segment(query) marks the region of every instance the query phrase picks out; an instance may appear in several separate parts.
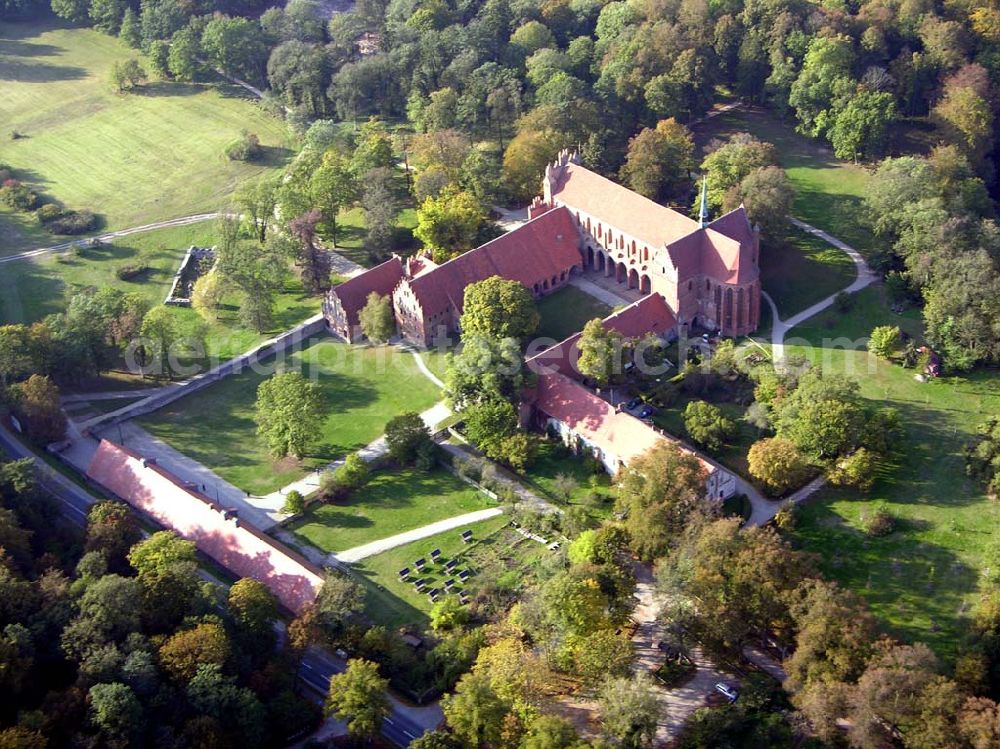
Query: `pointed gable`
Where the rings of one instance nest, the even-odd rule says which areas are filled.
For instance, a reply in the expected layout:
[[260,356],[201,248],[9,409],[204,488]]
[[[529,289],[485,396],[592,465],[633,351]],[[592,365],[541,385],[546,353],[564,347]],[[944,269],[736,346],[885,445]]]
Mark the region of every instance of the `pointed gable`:
[[358,314],[365,305],[369,294],[373,292],[389,297],[404,275],[402,262],[398,256],[394,256],[387,261],[356,276],[332,288],[327,294],[338,299],[345,314],[349,325],[353,327],[359,324]]
[[558,276],[583,262],[579,247],[579,233],[568,209],[560,208],[547,212],[494,240],[410,279],[408,285],[426,317],[454,307],[461,313],[464,302],[464,291],[466,286],[493,276],[499,276],[522,283],[530,291],[534,285]]

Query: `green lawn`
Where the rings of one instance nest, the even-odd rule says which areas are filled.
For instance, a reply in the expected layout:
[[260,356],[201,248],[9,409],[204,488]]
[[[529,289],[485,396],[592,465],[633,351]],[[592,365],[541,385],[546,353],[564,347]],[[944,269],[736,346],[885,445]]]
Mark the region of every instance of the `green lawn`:
[[[3,82],[0,116],[4,129],[0,158],[48,198],[76,209],[88,208],[101,215],[108,229],[122,228],[190,214],[216,210],[225,205],[238,182],[281,167],[291,155],[285,124],[264,112],[246,90],[219,82],[200,84],[152,82],[130,96],[113,93],[107,79],[113,62],[139,55],[117,39],[91,29],[71,28],[54,21],[27,23],[0,23],[0,78]],[[0,252],[5,254],[63,241],[42,231],[29,215],[0,212]],[[265,157],[258,166],[227,160],[221,151],[243,128],[257,134],[265,148]],[[7,134],[14,129],[26,137],[12,141]]]
[[376,472],[368,485],[350,497],[346,503],[313,504],[304,516],[288,527],[303,540],[324,551],[331,552],[341,551],[458,515],[487,508],[492,504],[484,494],[445,470],[440,468],[429,473],[413,469]]
[[[850,285],[856,277],[855,265],[846,254],[822,240],[790,226],[786,237],[763,241],[761,256],[761,275],[763,287],[776,303],[780,315],[784,320]],[[762,331],[770,328],[769,322],[766,327],[762,326]],[[765,301],[762,306],[770,310]]]
[[[561,505],[582,505],[596,517],[603,517],[609,515],[616,495],[616,489],[612,484],[611,479],[603,470],[595,473],[584,459],[571,453],[555,440],[547,439],[540,442],[537,457],[528,468],[524,477],[536,489],[550,499]],[[577,485],[568,498],[557,489],[556,482],[560,475],[572,478]]]
[[[742,476],[749,477],[747,456],[750,446],[762,436],[758,430],[743,420],[746,410],[744,406],[731,402],[714,400],[710,397],[703,398],[716,406],[737,425],[737,431],[734,437],[725,444],[719,450],[713,451],[705,449],[704,452],[720,462],[724,466]],[[688,403],[699,398],[683,396],[669,407],[658,409],[653,418],[654,423],[666,432],[686,441],[691,441],[684,426],[683,413]]]
[[590,295],[572,286],[567,286],[537,301],[537,307],[541,317],[541,322],[537,333],[538,337],[548,337],[560,341],[581,330],[587,322],[596,317],[603,318],[612,313],[612,308]]
[[[64,253],[20,260],[5,264],[0,275],[0,323],[31,323],[63,310],[73,295],[105,286],[110,286],[138,294],[152,306],[163,302],[184,253],[190,245],[213,246],[216,240],[215,222],[209,221],[189,226],[161,229],[120,238],[98,248],[87,248],[82,254]],[[262,334],[240,327],[237,318],[237,298],[231,298],[224,304],[216,321],[207,326],[205,344],[207,356],[227,359],[247,350],[259,342],[286,330],[319,311],[320,300],[305,293],[301,285],[290,271],[283,289],[276,297],[274,324]],[[123,281],[117,278],[116,270],[126,264],[149,266],[149,270],[133,280]],[[186,328],[191,329],[201,321],[196,312],[188,308],[171,307],[172,311]]]
[[444,573],[443,566],[450,558],[460,560],[456,570],[469,569],[475,573],[467,582],[455,585],[472,594],[483,583],[515,588],[525,583],[535,563],[549,553],[542,545],[524,538],[510,529],[508,517],[498,516],[471,526],[475,539],[473,544],[464,544],[460,538],[461,528],[393,549],[352,565],[366,590],[366,609],[369,617],[377,624],[394,627],[410,624],[427,625],[431,604],[427,595],[417,593],[412,584],[399,581],[398,571],[405,567],[414,568],[413,562],[420,557],[429,558],[429,552],[437,547],[443,553],[437,564],[431,565],[423,572],[415,575],[428,580],[431,585],[443,588],[443,581],[449,576]]
[[[842,338],[841,344],[863,337],[875,324],[897,324],[913,333],[920,333],[916,314],[896,315],[886,307],[880,286],[858,292],[854,308],[844,316],[830,309],[789,333],[789,353],[808,355],[827,371],[846,372],[860,382],[862,394],[877,404],[899,409],[905,431],[895,463],[865,496],[830,486],[801,508],[794,537],[804,549],[818,553],[823,572],[864,596],[892,634],[927,642],[945,657],[952,655],[968,624],[962,619],[976,591],[981,570],[997,562],[986,554],[1000,522],[1000,506],[986,498],[981,489],[965,476],[962,452],[975,428],[988,414],[1000,412],[1000,377],[996,371],[979,371],[964,377],[945,377],[924,384],[914,379],[914,371],[871,357],[859,344],[833,349],[832,339]],[[897,531],[885,538],[869,538],[862,530],[862,516],[883,500],[900,520]]]
[[141,425],[177,449],[208,466],[236,486],[258,494],[273,491],[327,463],[378,438],[389,419],[407,410],[425,411],[439,399],[439,389],[418,371],[412,356],[393,347],[352,346],[323,336],[308,342],[302,351],[287,356],[286,369],[301,366],[304,376],[315,377],[322,390],[327,413],[313,453],[302,461],[271,459],[255,432],[254,409],[257,388],[266,375],[250,371],[236,374],[139,420]]
[[860,220],[862,213],[862,198],[870,173],[863,167],[838,160],[824,142],[807,138],[795,132],[794,127],[762,108],[752,107],[729,111],[694,127],[696,141],[702,148],[715,138],[725,138],[734,133],[749,132],[761,140],[774,144],[778,158],[797,191],[793,211],[795,216],[828,232],[864,251],[873,247],[875,239]]

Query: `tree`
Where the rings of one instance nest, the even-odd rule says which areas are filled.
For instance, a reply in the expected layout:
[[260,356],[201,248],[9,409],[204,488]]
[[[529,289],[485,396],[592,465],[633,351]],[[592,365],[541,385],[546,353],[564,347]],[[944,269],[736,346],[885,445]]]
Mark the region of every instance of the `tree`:
[[609,679],[600,690],[599,701],[603,731],[608,739],[624,749],[638,749],[651,746],[655,737],[659,713],[659,706],[654,687],[646,675],[638,675],[632,678],[620,677]]
[[748,220],[753,224],[759,225],[763,231],[771,236],[778,236],[787,225],[795,197],[795,190],[783,169],[775,166],[754,169],[737,185],[726,191],[722,208],[726,213],[744,204]]
[[861,156],[878,156],[884,151],[889,135],[889,131],[897,116],[895,97],[892,93],[868,90],[861,88],[833,116],[833,122],[828,134],[836,155],[840,158],[856,160]]
[[256,580],[249,578],[242,578],[230,587],[227,600],[227,609],[241,628],[257,637],[273,637],[273,625],[279,619],[278,603],[277,599],[267,586]]
[[128,4],[123,0],[91,0],[89,11],[90,18],[95,28],[112,35],[118,33],[121,24]]
[[90,719],[97,728],[109,738],[112,743],[119,741],[127,744],[143,731],[143,712],[141,704],[132,690],[124,684],[116,682],[96,684],[89,689],[88,696],[90,707]]
[[185,81],[193,81],[200,71],[201,65],[198,58],[201,54],[200,37],[191,27],[186,27],[177,31],[172,37],[168,59],[168,69],[172,76],[178,80]]
[[862,491],[868,491],[872,486],[877,476],[878,458],[874,453],[864,447],[860,447],[849,455],[838,460],[827,474],[832,484],[840,486],[850,486]]
[[334,247],[337,247],[337,218],[340,211],[352,203],[357,198],[358,188],[356,176],[351,168],[349,160],[335,149],[331,149],[324,153],[320,165],[313,173],[309,183],[309,191],[314,207],[319,209],[322,215],[321,229],[329,234]]
[[460,325],[463,335],[482,336],[494,339],[523,339],[535,332],[541,319],[530,291],[518,281],[507,280],[499,276],[492,276],[466,286],[464,293],[463,312],[460,319]]
[[13,401],[13,410],[21,422],[30,438],[40,443],[46,444],[60,440],[65,436],[67,419],[61,409],[59,388],[47,377],[33,374],[24,382],[14,384],[9,388]]
[[901,344],[901,332],[898,326],[890,326],[878,326],[872,330],[869,339],[868,346],[868,350],[876,356],[889,359],[898,350]]
[[127,554],[132,546],[140,540],[141,532],[135,517],[128,505],[117,501],[105,500],[92,505],[88,512],[85,545],[85,551],[101,551],[104,555],[110,570],[124,569]]
[[248,181],[241,184],[236,191],[233,197],[234,202],[243,218],[244,223],[252,233],[256,235],[258,240],[263,244],[267,239],[267,230],[274,218],[278,193],[278,182],[273,179],[264,179],[256,181]]
[[933,116],[941,125],[951,141],[960,147],[971,160],[978,162],[990,151],[993,139],[994,112],[990,100],[989,74],[981,65],[966,66],[943,81],[942,94],[932,112]]
[[442,632],[452,630],[465,624],[469,617],[468,609],[462,605],[458,597],[454,595],[447,595],[432,605],[430,615],[431,628],[436,632]]
[[271,454],[279,458],[292,455],[300,459],[306,455],[320,430],[323,414],[323,405],[321,391],[317,383],[306,380],[300,373],[294,372],[276,373],[257,388],[256,419],[259,434],[265,441]]
[[53,13],[59,17],[75,24],[84,24],[88,19],[89,2],[86,0],[51,0],[50,6]]
[[733,436],[736,430],[736,425],[732,420],[725,416],[719,408],[704,401],[696,400],[688,403],[684,412],[684,422],[686,431],[694,442],[705,447],[711,451],[718,451],[727,440]]
[[512,337],[499,340],[484,336],[463,334],[462,346],[458,354],[447,354],[444,394],[447,401],[453,409],[462,410],[472,405],[490,400],[501,400],[513,403],[519,399],[524,380],[522,349],[519,342]]
[[175,353],[172,348],[181,340],[182,334],[175,315],[171,309],[163,304],[149,310],[144,316],[140,331],[144,346],[149,348],[151,371],[172,376],[172,369],[169,365],[168,354]]
[[175,679],[180,682],[189,682],[203,665],[212,664],[223,667],[230,658],[231,647],[228,635],[221,624],[210,622],[203,622],[189,629],[179,631],[169,637],[159,648],[159,660],[164,669]]
[[605,385],[615,376],[620,374],[623,366],[622,356],[623,337],[615,330],[606,328],[600,318],[593,318],[584,327],[578,345],[580,353],[577,365],[578,372],[584,377],[595,380],[599,385]]
[[195,543],[181,538],[173,531],[159,531],[133,546],[128,554],[128,561],[141,579],[153,577],[164,572],[178,563],[197,564],[196,549]]
[[630,535],[632,548],[639,557],[649,560],[662,555],[670,543],[694,517],[709,512],[705,499],[705,474],[697,459],[674,444],[665,440],[620,471],[616,479],[620,491],[615,505],[625,514],[625,525]]
[[800,378],[799,386],[787,397],[783,399],[777,411],[775,423],[779,437],[787,437],[801,450],[812,457],[820,460],[827,459],[850,452],[857,447],[862,436],[866,415],[858,400],[858,384],[841,377],[825,376],[811,369]]
[[414,230],[414,236],[421,241],[437,263],[442,263],[474,247],[480,231],[486,223],[486,216],[476,197],[469,192],[453,187],[448,187],[442,191],[438,197],[426,199],[417,210],[417,226]]
[[[137,50],[141,44],[141,33],[138,16],[132,7],[127,7],[124,12],[119,31],[119,38],[130,47]],[[159,68],[156,72],[161,72],[163,68]]]
[[212,270],[198,277],[192,289],[191,296],[191,306],[205,321],[210,323],[217,320],[219,308],[226,291],[225,279],[214,267]]
[[773,145],[758,140],[746,133],[739,133],[732,136],[724,143],[715,143],[715,148],[706,156],[701,165],[707,184],[707,199],[710,206],[716,210],[725,204],[727,191],[738,185],[755,170],[770,166],[777,166],[777,161]]
[[391,709],[387,693],[388,680],[380,677],[377,664],[363,659],[352,659],[348,662],[346,671],[333,676],[330,680],[326,704],[326,711],[341,720],[346,720],[348,731],[353,737],[370,738],[379,732],[382,722],[390,715]]
[[546,165],[552,162],[566,142],[565,136],[551,128],[539,129],[520,128],[517,134],[508,145],[503,157],[502,180],[505,190],[514,199],[527,201],[537,193]]
[[850,38],[842,34],[832,34],[825,36],[814,36],[810,42],[801,70],[791,87],[789,94],[789,103],[795,110],[800,124],[798,129],[803,133],[816,137],[822,135],[832,123],[829,112],[838,95],[844,95],[856,86],[851,78],[851,68],[854,61],[853,44]]
[[374,291],[369,294],[365,305],[359,312],[359,323],[362,331],[367,338],[374,343],[387,343],[396,332],[396,323],[391,299],[386,295],[381,295]]
[[500,459],[504,453],[503,446],[504,442],[515,433],[518,427],[517,412],[509,401],[487,400],[468,407],[464,412],[467,437],[489,457]]
[[499,745],[503,721],[511,707],[498,696],[491,686],[489,678],[484,673],[466,673],[459,681],[453,692],[442,699],[441,704],[446,720],[453,733],[468,747],[477,747],[486,744],[493,746]]
[[111,81],[118,93],[124,93],[132,90],[142,84],[147,78],[146,72],[135,58],[124,61],[115,61],[112,66],[110,75]]
[[256,81],[262,81],[268,50],[262,29],[256,22],[246,18],[217,15],[205,25],[201,38],[202,49],[211,63],[230,75],[247,78]]
[[364,175],[363,182],[364,186],[361,201],[365,225],[367,230],[366,243],[370,252],[381,259],[393,245],[396,218],[399,212],[399,206],[392,187],[392,171],[386,168],[378,168],[370,171]]
[[341,635],[346,625],[353,619],[363,612],[365,603],[365,591],[359,584],[344,574],[328,571],[315,601],[315,611],[317,624],[324,628],[329,637],[337,637]]
[[689,179],[689,172],[693,165],[694,142],[689,130],[673,118],[659,121],[655,129],[645,128],[629,141],[625,164],[621,168],[621,177],[632,189],[653,200],[676,197]]
[[774,496],[780,496],[802,485],[809,474],[809,462],[792,440],[778,437],[759,440],[751,446],[748,452],[748,469],[752,477],[763,483],[767,491]]
[[563,718],[547,715],[539,715],[531,724],[521,744],[521,749],[571,749],[579,744],[580,738],[573,724]]
[[[297,241],[295,252],[303,285],[309,293],[320,294],[330,286],[331,259],[329,254],[316,244],[317,227],[322,217],[319,210],[314,209],[289,221],[287,226],[289,235]],[[287,246],[280,238],[272,237],[271,243]]]
[[417,459],[425,445],[432,444],[430,431],[419,414],[415,412],[406,412],[390,420],[385,426],[385,437],[389,453],[393,460],[403,465],[412,465]]

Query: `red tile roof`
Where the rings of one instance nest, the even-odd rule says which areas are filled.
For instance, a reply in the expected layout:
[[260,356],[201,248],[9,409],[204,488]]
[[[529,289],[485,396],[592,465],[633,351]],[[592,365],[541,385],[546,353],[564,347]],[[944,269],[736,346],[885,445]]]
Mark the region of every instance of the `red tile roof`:
[[569,212],[565,208],[547,212],[496,239],[412,278],[408,282],[420,304],[426,317],[454,306],[461,312],[464,301],[465,286],[493,276],[518,281],[531,290],[535,284],[558,275],[583,262],[579,247],[579,233]]
[[628,464],[663,441],[668,441],[681,446],[681,450],[696,457],[707,475],[715,471],[715,466],[696,453],[685,447],[677,440],[661,433],[646,423],[626,413],[618,411],[610,404],[582,385],[558,373],[539,375],[534,406],[544,414],[561,422],[592,445]]
[[[660,293],[652,293],[603,319],[605,327],[616,331],[627,338],[640,338],[649,333],[655,333],[661,336],[668,334],[676,326],[676,319],[668,304]],[[538,373],[545,367],[573,378],[578,378],[576,366],[579,356],[578,343],[581,333],[576,333],[563,341],[530,357],[527,362],[528,367]]]
[[663,247],[699,229],[699,223],[685,215],[655,202],[580,165],[571,162],[556,169],[556,182],[552,189],[552,197],[555,201],[583,211],[599,219],[606,225],[628,234],[644,242],[653,248]]
[[347,316],[349,325],[354,326],[359,324],[358,314],[365,304],[370,293],[375,292],[384,296],[391,295],[395,287],[403,277],[403,266],[399,257],[394,256],[389,260],[354,277],[332,288],[329,293],[338,297]]
[[567,425],[571,430],[602,450],[616,456],[626,464],[648,451],[662,441],[664,437],[647,424],[628,414],[616,411],[611,405],[581,385],[559,373],[539,375],[535,405],[543,413]]
[[286,609],[297,613],[313,601],[323,581],[322,571],[298,555],[244,522],[224,518],[224,508],[199,492],[185,487],[184,483],[167,471],[150,462],[144,465],[140,456],[107,440],[102,440],[88,468],[87,476],[162,525],[195,542],[198,549],[237,576],[253,578],[268,586]]

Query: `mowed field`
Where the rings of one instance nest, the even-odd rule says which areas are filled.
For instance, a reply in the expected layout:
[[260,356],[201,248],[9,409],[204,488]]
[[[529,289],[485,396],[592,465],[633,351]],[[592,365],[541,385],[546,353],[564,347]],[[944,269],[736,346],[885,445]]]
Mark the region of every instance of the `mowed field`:
[[[45,196],[72,209],[90,209],[102,217],[107,230],[141,225],[164,219],[215,210],[225,204],[238,182],[283,165],[291,155],[284,123],[264,112],[246,90],[220,82],[197,84],[152,81],[135,94],[114,94],[107,78],[113,62],[141,55],[116,39],[91,29],[70,28],[50,23],[0,23],[0,121],[3,125],[0,159]],[[0,212],[0,253],[6,254],[65,241],[41,230],[30,215],[4,211]],[[265,148],[264,160],[256,166],[227,160],[221,151],[243,128],[257,134]],[[25,136],[15,140],[9,137],[12,130]]]
[[270,374],[252,371],[235,374],[138,420],[139,424],[171,446],[202,463],[235,486],[259,495],[277,490],[307,473],[370,443],[383,433],[386,422],[403,411],[424,411],[440,399],[440,389],[419,372],[412,354],[390,346],[352,346],[324,336],[309,340],[302,350],[287,356],[283,367],[315,379],[321,389],[325,416],[312,453],[305,460],[273,460],[256,431],[255,410],[257,388]]
[[[817,553],[824,573],[864,596],[892,634],[929,643],[941,656],[950,657],[968,626],[966,616],[978,590],[981,573],[1000,562],[1000,550],[995,541],[1000,524],[1000,505],[986,497],[981,487],[966,476],[963,451],[973,438],[976,428],[988,415],[1000,413],[1000,377],[995,370],[981,370],[965,376],[944,377],[924,383],[915,380],[915,371],[877,359],[863,349],[864,339],[875,325],[894,324],[920,339],[919,313],[913,310],[899,316],[888,309],[880,285],[856,293],[852,310],[844,315],[830,309],[789,332],[785,342],[788,355],[803,354],[827,372],[842,373],[860,382],[861,393],[875,405],[897,408],[904,426],[895,461],[866,494],[828,486],[800,508],[794,536],[803,549]],[[896,530],[884,538],[869,537],[863,530],[863,518],[883,502],[898,519]]]

